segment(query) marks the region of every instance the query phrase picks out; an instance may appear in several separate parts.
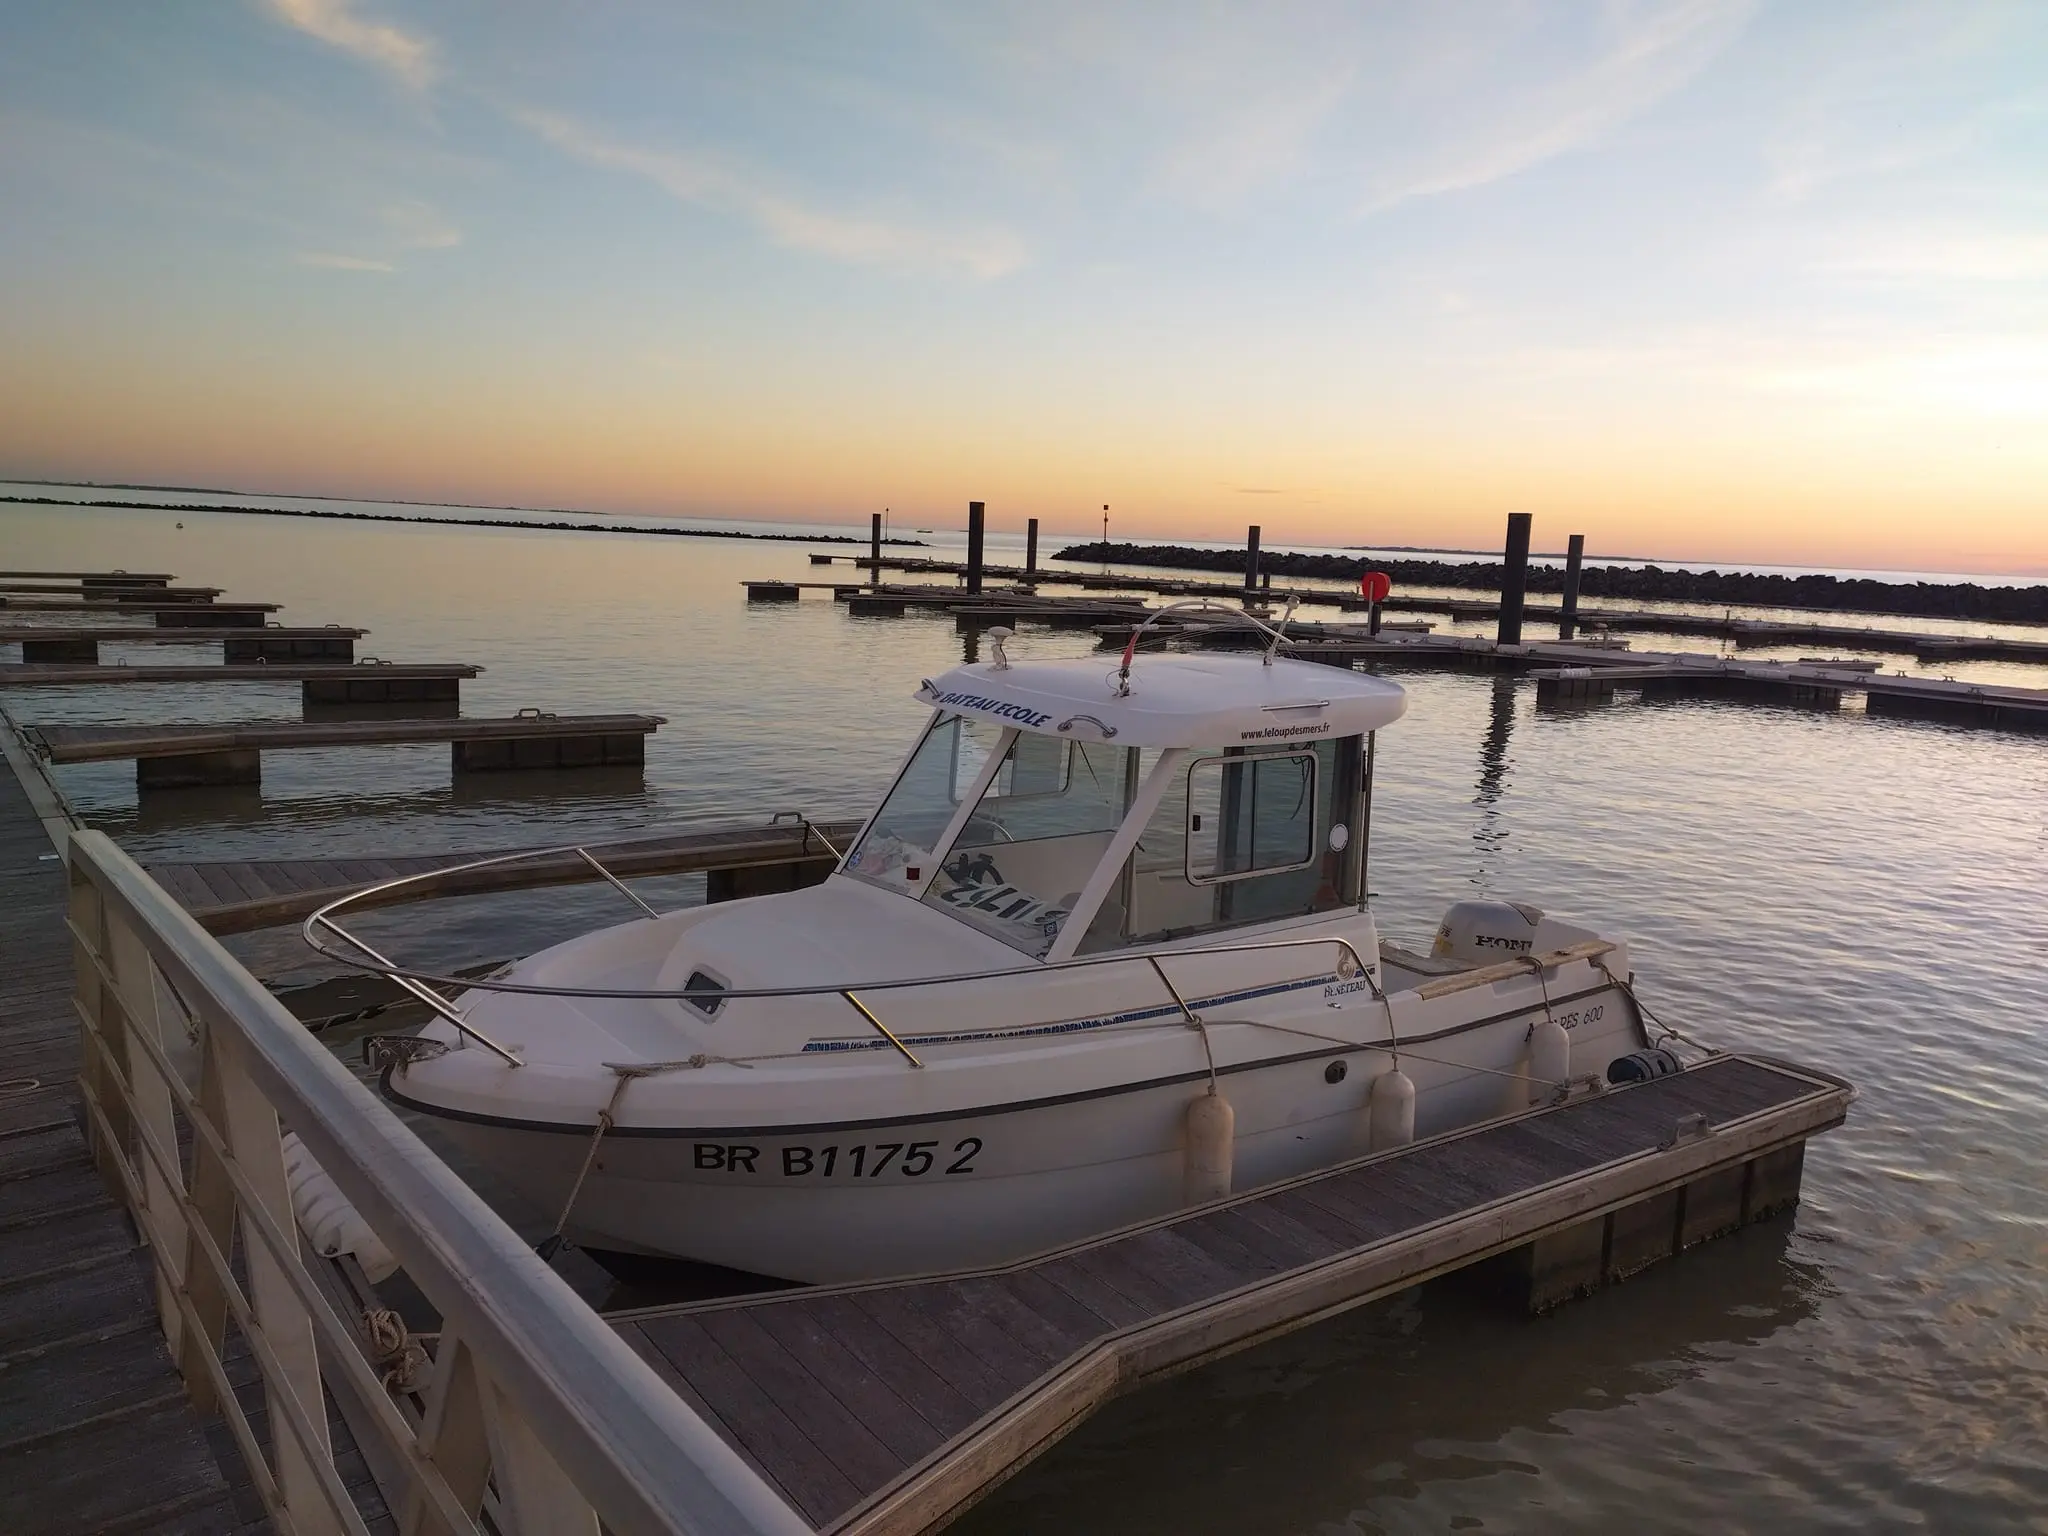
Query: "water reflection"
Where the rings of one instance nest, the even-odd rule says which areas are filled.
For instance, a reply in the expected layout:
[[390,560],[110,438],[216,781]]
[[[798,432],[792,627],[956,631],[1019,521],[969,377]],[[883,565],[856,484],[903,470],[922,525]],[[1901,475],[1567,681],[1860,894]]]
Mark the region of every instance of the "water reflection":
[[1473,802],[1479,813],[1472,835],[1479,856],[1470,883],[1483,889],[1491,889],[1500,870],[1511,829],[1501,803],[1507,791],[1509,772],[1513,765],[1510,749],[1517,705],[1517,684],[1514,675],[1502,673],[1493,678],[1486,729],[1479,750],[1479,769]]

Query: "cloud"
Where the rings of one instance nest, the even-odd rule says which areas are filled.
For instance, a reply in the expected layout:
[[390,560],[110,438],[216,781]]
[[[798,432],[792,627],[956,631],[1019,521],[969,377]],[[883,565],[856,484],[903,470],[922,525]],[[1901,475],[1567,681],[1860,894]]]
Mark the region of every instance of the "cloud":
[[369,21],[355,14],[354,0],[266,0],[269,9],[279,20],[327,44],[385,70],[413,89],[425,89],[437,72],[432,40],[386,23]]
[[[1363,212],[1378,213],[1412,200],[1468,190],[1506,179],[1561,155],[1590,146],[1689,82],[1738,35],[1754,8],[1753,0],[1681,0],[1650,8],[1618,7],[1597,56],[1581,68],[1557,73],[1534,92],[1507,91],[1492,111],[1478,113],[1472,130],[1445,132],[1438,147],[1370,188]],[[1460,90],[1460,103],[1473,97]]]
[[753,178],[711,157],[638,147],[615,141],[560,113],[528,112],[517,114],[526,125],[557,148],[593,164],[628,172],[652,182],[678,200],[699,207],[739,213],[781,245],[816,252],[842,261],[907,268],[935,268],[983,279],[997,278],[1024,264],[1022,243],[1003,230],[942,230],[822,210],[756,184]]
[[330,252],[298,252],[296,258],[301,265],[317,268],[348,271],[383,273],[390,273],[396,270],[395,264],[386,261]]

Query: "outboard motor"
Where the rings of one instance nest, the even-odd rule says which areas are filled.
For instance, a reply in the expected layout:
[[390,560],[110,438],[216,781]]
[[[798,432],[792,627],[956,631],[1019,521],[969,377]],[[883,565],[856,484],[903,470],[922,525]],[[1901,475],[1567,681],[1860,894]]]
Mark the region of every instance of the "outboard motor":
[[1490,964],[1524,955],[1543,954],[1600,937],[1593,931],[1544,917],[1542,910],[1529,904],[1490,900],[1467,900],[1452,904],[1437,932],[1432,950],[1433,956]]

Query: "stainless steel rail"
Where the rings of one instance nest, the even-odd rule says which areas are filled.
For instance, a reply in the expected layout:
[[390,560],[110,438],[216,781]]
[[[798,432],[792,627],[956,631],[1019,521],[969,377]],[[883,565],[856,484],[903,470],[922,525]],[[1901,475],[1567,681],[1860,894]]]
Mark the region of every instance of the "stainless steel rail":
[[[452,871],[438,870],[373,885],[328,904],[306,920],[301,933],[313,948],[340,963],[382,975],[435,1003],[453,1005],[431,988],[440,986],[528,995],[607,999],[690,1000],[838,995],[851,1005],[872,1030],[916,1069],[925,1065],[913,1050],[855,991],[870,993],[985,980],[1036,978],[1055,973],[1114,965],[1149,967],[1188,1026],[1201,1034],[1205,1053],[1211,1049],[1206,1025],[1167,973],[1165,963],[1185,958],[1328,947],[1338,952],[1334,973],[1341,979],[1362,978],[1373,999],[1386,1010],[1386,1046],[1397,1054],[1401,1048],[1392,1004],[1370,964],[1349,939],[1336,935],[1297,939],[1242,941],[1177,949],[1079,957],[1051,965],[1017,966],[932,977],[765,988],[658,989],[545,986],[493,978],[470,979],[401,968],[378,956],[372,963],[328,947],[318,938],[322,929],[333,932],[359,950],[376,955],[335,922],[332,915],[351,904],[415,881],[440,877]],[[1531,974],[1575,961],[1593,961],[1615,948],[1609,941],[1592,941],[1540,956],[1528,957],[1443,978],[1420,991],[1424,998]],[[502,855],[455,867],[459,871],[522,859],[576,852],[607,874],[582,848],[555,848]],[[463,1035],[477,1039],[517,1066],[517,1057],[485,1038],[458,1015],[450,1020]]]
[[1353,970],[1338,974],[1363,977],[1376,998],[1383,997],[1372,966],[1348,939],[1335,935],[1289,940],[1243,941],[1178,949],[1086,956],[1049,964],[1023,964],[936,976],[889,980],[854,980],[798,986],[759,988],[585,988],[515,982],[496,977],[464,978],[365,960],[356,954],[334,949],[320,939],[322,929],[338,934],[358,950],[368,950],[334,920],[334,916],[352,904],[412,883],[524,859],[588,853],[571,845],[505,854],[378,883],[330,902],[305,920],[301,935],[314,950],[341,964],[396,980],[475,991],[494,991],[528,995],[591,998],[683,1000],[842,995],[852,988],[865,993],[1003,978],[1031,977],[1111,965],[1144,966],[1183,958],[1331,946]]
[[[80,1082],[101,1170],[126,1197],[155,1264],[160,1320],[194,1398],[225,1415],[276,1527],[300,1536],[365,1530],[332,1460],[323,1398],[331,1393],[369,1454],[397,1483],[385,1490],[403,1531],[646,1536],[798,1536],[810,1526],[548,1268],[486,1205],[103,833],[80,831],[66,854],[83,1053]],[[442,1328],[416,1403],[401,1373],[380,1380],[361,1343],[372,1319],[347,1314],[328,1298],[333,1276],[301,1243],[283,1159],[281,1131],[294,1132],[442,1316]],[[255,1358],[272,1429],[267,1454],[235,1397],[221,1357],[230,1321]],[[179,1155],[181,1129],[190,1133],[190,1159]]]

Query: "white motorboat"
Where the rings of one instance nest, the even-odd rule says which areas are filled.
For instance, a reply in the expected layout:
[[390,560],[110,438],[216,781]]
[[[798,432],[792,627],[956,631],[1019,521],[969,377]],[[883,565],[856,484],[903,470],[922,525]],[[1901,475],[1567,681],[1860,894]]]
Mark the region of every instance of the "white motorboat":
[[998,630],[993,661],[960,666],[917,690],[932,712],[887,794],[827,880],[806,889],[658,914],[587,934],[522,960],[465,993],[416,1039],[393,1042],[382,1089],[395,1102],[438,1118],[469,1154],[563,1220],[567,1236],[597,1249],[683,1257],[800,1281],[847,1281],[998,1262],[1596,1086],[1604,1077],[1660,1070],[1630,995],[1624,947],[1520,905],[1467,901],[1451,908],[1429,956],[1381,943],[1364,896],[1374,735],[1405,712],[1404,691],[1371,675],[1252,652],[1149,656],[1106,674],[1103,660],[1009,661]]

